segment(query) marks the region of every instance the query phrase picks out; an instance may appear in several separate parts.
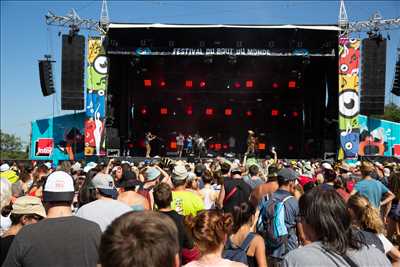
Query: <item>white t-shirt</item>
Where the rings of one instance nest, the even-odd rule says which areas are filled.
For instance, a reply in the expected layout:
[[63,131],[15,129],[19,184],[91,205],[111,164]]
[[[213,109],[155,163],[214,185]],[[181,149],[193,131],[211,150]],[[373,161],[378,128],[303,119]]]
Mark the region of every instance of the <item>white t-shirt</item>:
[[0,215],[0,236],[1,236],[10,228],[12,223],[9,217],[11,216],[9,215],[6,217],[4,217]]
[[182,136],[178,136],[176,137],[177,145],[182,146],[184,145],[184,137]]
[[386,254],[394,247],[392,243],[382,234],[379,234],[377,235],[378,237],[381,241],[383,245],[385,253]]

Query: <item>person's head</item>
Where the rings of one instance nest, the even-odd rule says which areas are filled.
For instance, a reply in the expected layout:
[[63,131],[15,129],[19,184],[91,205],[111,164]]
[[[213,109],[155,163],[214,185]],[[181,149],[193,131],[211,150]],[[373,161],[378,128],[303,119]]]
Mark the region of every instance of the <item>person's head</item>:
[[234,223],[233,230],[235,234],[242,226],[247,225],[252,226],[254,222],[255,218],[256,208],[250,201],[242,203],[239,205],[234,207],[232,214]]
[[335,190],[322,190],[317,187],[307,192],[300,198],[299,203],[300,212],[299,213],[306,237],[311,241],[320,241],[329,249],[341,254],[345,253],[350,248],[359,249],[360,245],[353,236],[351,229],[351,219],[345,203],[341,196]]
[[208,170],[205,170],[202,175],[203,176],[201,176],[204,183],[205,184],[211,184],[214,179],[212,172]]
[[195,173],[197,177],[201,177],[206,169],[204,165],[202,164],[197,164],[194,169],[194,173]]
[[251,165],[249,168],[249,174],[252,176],[257,176],[259,172],[259,170],[258,166],[254,164],[255,165]]
[[104,197],[109,198],[117,198],[118,193],[116,188],[115,187],[114,181],[111,175],[100,172],[95,175],[91,181],[91,185],[96,189],[97,197],[98,198]]
[[155,187],[153,193],[154,201],[158,208],[160,209],[165,208],[169,208],[171,205],[172,197],[172,193],[171,189],[169,185],[165,183],[161,183]]
[[171,267],[175,267],[179,266],[179,254],[178,232],[174,222],[168,216],[152,211],[142,211],[138,212],[132,212],[126,213],[113,221],[107,228],[102,236],[99,251],[100,262],[102,267],[128,267],[132,266],[143,267],[156,267],[160,266]]
[[242,176],[242,170],[239,168],[233,168],[231,171],[231,177],[235,179],[240,179]]
[[121,166],[115,166],[112,170],[112,174],[115,180],[116,181],[122,180],[121,179],[123,175],[123,170]]
[[46,213],[41,201],[39,198],[30,196],[24,196],[17,198],[12,207],[10,218],[12,225],[18,225],[18,224],[22,226],[35,223],[46,217]]
[[0,210],[2,210],[2,209],[10,204],[12,196],[12,186],[10,182],[5,178],[0,178]]
[[367,229],[372,231],[378,234],[385,233],[385,228],[380,216],[379,210],[373,207],[366,197],[356,194],[351,196],[348,200],[347,205],[351,217],[354,224],[365,230]]
[[191,236],[202,254],[205,254],[215,252],[222,250],[227,238],[228,234],[230,234],[233,226],[233,222],[232,215],[228,214],[223,214],[222,212],[215,210],[206,210],[198,213],[197,216],[193,217],[192,216],[186,217],[185,222]]
[[55,171],[48,176],[44,185],[43,192],[43,200],[47,207],[62,206],[71,206],[74,196],[75,192],[74,183],[73,179],[71,175],[63,171]]
[[363,177],[364,177],[372,175],[375,170],[374,164],[368,161],[364,161],[361,163],[360,170]]
[[277,174],[279,187],[288,191],[293,194],[295,191],[296,179],[297,181],[298,177],[297,173],[293,170],[289,168],[282,168]]
[[180,164],[179,164],[174,167],[174,168],[171,175],[174,187],[186,186],[188,176],[190,175],[184,165]]
[[400,199],[400,172],[393,172],[390,176],[388,180],[389,180],[389,182],[388,186],[391,192],[395,195],[397,199]]
[[149,184],[154,184],[154,185],[158,183],[160,179],[161,175],[161,172],[155,167],[149,167],[145,170],[144,175],[145,183],[151,185]]
[[268,166],[268,177],[267,182],[277,182],[278,178],[278,169],[276,165],[275,164]]
[[324,178],[324,182],[329,183],[335,182],[336,178],[336,172],[332,170],[328,169],[325,169],[323,173]]
[[229,172],[231,168],[231,167],[229,163],[224,162],[220,164],[220,168],[221,168],[222,175],[227,175]]

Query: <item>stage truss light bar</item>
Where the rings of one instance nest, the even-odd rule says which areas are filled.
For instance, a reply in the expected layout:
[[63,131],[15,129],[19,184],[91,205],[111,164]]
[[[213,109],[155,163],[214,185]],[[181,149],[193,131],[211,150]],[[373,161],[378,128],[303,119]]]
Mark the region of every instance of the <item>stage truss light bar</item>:
[[186,80],[185,83],[185,87],[188,88],[192,88],[193,86],[193,81],[191,80]]
[[246,88],[253,88],[254,83],[253,80],[247,80],[245,83]]
[[151,87],[152,85],[152,80],[147,79],[145,80],[144,81],[144,86],[147,87]]
[[226,116],[231,116],[232,114],[232,109],[230,108],[225,109],[225,112],[224,112]]
[[206,108],[206,115],[208,116],[212,116],[214,114],[214,110],[211,108]]
[[160,110],[160,114],[163,115],[167,115],[168,113],[168,109],[166,108],[161,108]]
[[206,86],[206,82],[204,81],[200,81],[199,86],[200,88],[204,88]]
[[291,89],[295,89],[296,87],[296,81],[292,80],[291,79],[288,83],[288,88]]
[[272,109],[271,112],[271,116],[275,117],[279,115],[279,110],[276,109]]

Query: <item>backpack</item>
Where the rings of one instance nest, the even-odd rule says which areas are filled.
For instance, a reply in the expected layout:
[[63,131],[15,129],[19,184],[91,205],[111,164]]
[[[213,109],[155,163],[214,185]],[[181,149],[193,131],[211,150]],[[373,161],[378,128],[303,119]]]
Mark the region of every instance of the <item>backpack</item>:
[[287,196],[282,200],[275,198],[271,198],[263,202],[260,211],[260,216],[257,225],[257,230],[264,238],[266,246],[267,253],[271,254],[274,250],[284,245],[286,246],[285,250],[287,250],[288,234],[288,230],[285,223],[285,208],[284,203],[294,196]]
[[239,262],[243,263],[247,265],[248,264],[247,259],[247,251],[249,247],[251,242],[255,236],[255,233],[249,232],[245,239],[240,246],[237,247],[233,245],[230,239],[228,239],[223,252],[223,258],[233,261]]

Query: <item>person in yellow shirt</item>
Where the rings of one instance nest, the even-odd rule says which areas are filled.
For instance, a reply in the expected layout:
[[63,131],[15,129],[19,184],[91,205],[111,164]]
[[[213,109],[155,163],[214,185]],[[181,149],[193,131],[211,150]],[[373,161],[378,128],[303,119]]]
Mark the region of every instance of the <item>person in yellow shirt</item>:
[[6,163],[5,163],[0,166],[0,178],[4,178],[8,180],[10,183],[14,183],[18,181],[19,179],[19,177],[16,172],[10,169],[10,166]]
[[198,211],[204,210],[204,204],[202,200],[199,196],[192,192],[186,189],[186,185],[189,174],[184,165],[179,164],[175,166],[171,175],[174,188],[172,192],[172,197],[171,208],[181,215],[186,216],[191,215],[195,217]]

